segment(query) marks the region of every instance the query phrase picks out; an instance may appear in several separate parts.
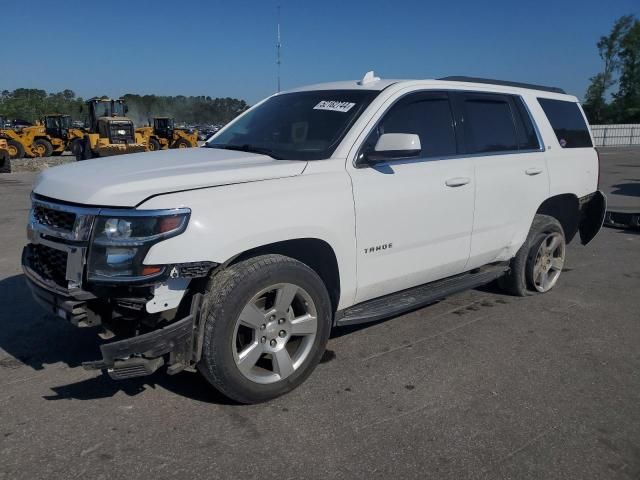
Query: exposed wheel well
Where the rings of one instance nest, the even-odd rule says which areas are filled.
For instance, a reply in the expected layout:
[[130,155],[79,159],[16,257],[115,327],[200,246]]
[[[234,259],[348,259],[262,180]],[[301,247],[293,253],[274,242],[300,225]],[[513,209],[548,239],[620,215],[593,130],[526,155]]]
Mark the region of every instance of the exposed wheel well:
[[562,226],[567,244],[574,238],[578,230],[580,218],[580,213],[579,202],[577,196],[573,194],[562,194],[556,196],[550,197],[541,204],[536,213],[552,216],[558,220]]
[[320,276],[326,287],[334,310],[337,308],[340,295],[340,280],[338,262],[332,247],[326,242],[322,240],[313,238],[300,238],[265,245],[246,251],[232,259],[228,264],[233,264],[251,257],[266,254],[281,254],[295,259],[307,265],[311,268]]

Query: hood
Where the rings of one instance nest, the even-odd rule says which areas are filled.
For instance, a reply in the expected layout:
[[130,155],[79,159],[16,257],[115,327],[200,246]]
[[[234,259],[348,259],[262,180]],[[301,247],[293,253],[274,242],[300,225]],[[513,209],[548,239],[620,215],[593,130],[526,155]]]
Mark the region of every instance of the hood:
[[46,170],[40,174],[34,187],[34,193],[51,198],[85,205],[134,207],[151,196],[185,190],[296,176],[302,173],[307,163],[303,161],[276,160],[264,155],[212,148],[191,148],[139,153],[107,157],[63,165]]

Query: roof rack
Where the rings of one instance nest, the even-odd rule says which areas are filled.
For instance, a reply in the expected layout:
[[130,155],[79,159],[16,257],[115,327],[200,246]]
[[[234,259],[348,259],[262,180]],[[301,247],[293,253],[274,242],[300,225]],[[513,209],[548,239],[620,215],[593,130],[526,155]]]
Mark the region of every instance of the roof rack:
[[446,76],[437,80],[477,83],[498,85],[503,86],[509,86],[521,88],[532,89],[551,92],[555,93],[566,94],[566,93],[563,89],[556,87],[543,86],[539,85],[517,82],[508,81],[464,76]]

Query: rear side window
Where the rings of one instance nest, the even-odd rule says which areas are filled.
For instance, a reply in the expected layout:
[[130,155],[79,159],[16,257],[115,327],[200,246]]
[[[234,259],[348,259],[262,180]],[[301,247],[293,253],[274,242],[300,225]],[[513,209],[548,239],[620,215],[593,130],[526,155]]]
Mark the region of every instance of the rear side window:
[[587,125],[577,103],[573,102],[548,99],[542,98],[537,98],[548,119],[555,133],[559,143],[564,148],[578,148],[593,147]]
[[521,97],[513,97],[512,96],[516,111],[515,113],[517,126],[518,143],[520,150],[539,150],[540,146],[537,134],[530,115]]
[[455,155],[457,151],[453,118],[447,93],[417,93],[409,95],[401,100],[388,111],[374,130],[365,143],[365,149],[373,149],[380,135],[387,133],[406,133],[417,134],[420,139],[422,151],[420,157],[433,157]]
[[476,95],[463,95],[464,113],[464,124],[466,143],[468,153],[485,153],[518,150],[518,141],[513,117],[508,97],[500,95],[480,94]]

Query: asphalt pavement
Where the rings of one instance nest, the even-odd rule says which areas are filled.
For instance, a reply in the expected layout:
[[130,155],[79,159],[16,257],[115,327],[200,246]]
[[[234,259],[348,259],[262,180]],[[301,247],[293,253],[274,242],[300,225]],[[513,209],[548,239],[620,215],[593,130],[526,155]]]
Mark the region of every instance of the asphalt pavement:
[[[217,393],[198,374],[161,375],[121,382],[79,367],[82,361],[97,359],[99,340],[91,329],[77,329],[47,314],[30,298],[19,264],[34,173],[0,175],[0,191],[4,206],[0,215],[0,479],[240,478],[317,479],[391,478],[584,479],[639,479],[640,471],[640,233],[630,230],[604,229],[589,246],[569,245],[567,264],[557,287],[547,295],[513,298],[487,288],[465,292],[428,307],[377,324],[336,331],[320,366],[298,390],[271,402],[253,406],[233,405]],[[623,157],[614,161],[629,165],[630,175],[614,182],[632,184],[623,189],[637,203],[638,158],[625,162]]]

